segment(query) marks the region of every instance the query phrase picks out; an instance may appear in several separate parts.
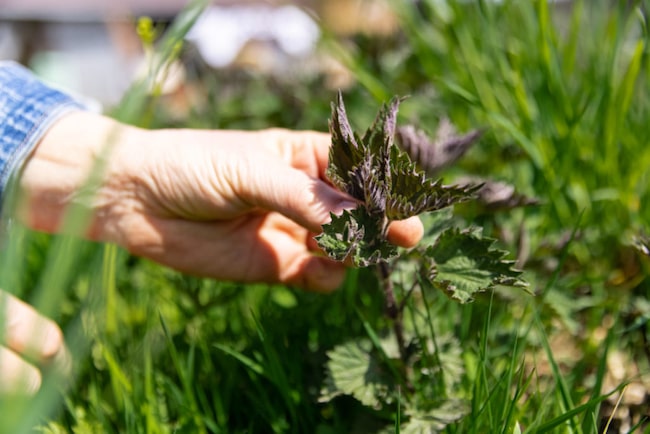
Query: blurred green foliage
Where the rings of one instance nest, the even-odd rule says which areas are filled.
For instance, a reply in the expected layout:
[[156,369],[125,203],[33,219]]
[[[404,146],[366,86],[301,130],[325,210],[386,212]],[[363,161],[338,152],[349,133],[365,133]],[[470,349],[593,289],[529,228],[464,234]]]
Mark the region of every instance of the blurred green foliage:
[[[419,376],[431,396],[461,400],[465,416],[439,429],[449,433],[518,432],[597,432],[608,420],[599,410],[609,398],[600,391],[608,376],[607,353],[621,351],[642,374],[647,372],[648,260],[627,246],[627,238],[645,229],[650,218],[648,129],[650,84],[646,1],[575,0],[570,8],[541,1],[470,2],[425,0],[394,2],[403,30],[393,37],[357,36],[343,42],[326,33],[321,47],[335,53],[351,70],[359,82],[344,92],[352,126],[370,124],[377,105],[394,94],[411,95],[401,106],[401,117],[431,132],[445,115],[463,130],[486,127],[486,135],[460,164],[445,171],[446,179],[472,173],[510,181],[521,192],[541,199],[541,205],[497,214],[459,208],[465,219],[482,227],[520,258],[536,297],[499,288],[462,307],[436,292],[422,291],[408,299],[405,322],[410,331],[438,348],[412,347],[421,357]],[[375,274],[364,270],[351,270],[341,290],[327,297],[278,286],[225,283],[185,276],[128,255],[112,246],[102,246],[65,236],[49,237],[9,224],[0,257],[2,287],[14,291],[62,324],[77,363],[75,381],[62,393],[62,384],[52,379],[35,399],[0,398],[1,432],[31,432],[34,425],[52,433],[291,432],[339,433],[400,432],[399,419],[410,432],[435,432],[423,415],[402,413],[398,403],[373,409],[346,395],[319,403],[329,352],[357,339],[383,340],[389,328]],[[167,99],[149,97],[147,82],[135,87],[112,113],[123,121],[150,127],[326,129],[335,90],[328,88],[324,76],[295,73],[276,78],[247,71],[212,71],[194,59],[191,47],[179,53],[177,44],[199,9],[190,9],[161,41],[161,69],[172,56],[188,59],[188,71],[201,100],[180,118]],[[84,222],[83,212],[72,211],[71,226]],[[424,220],[434,233],[435,220]],[[401,282],[401,290],[407,291],[411,282]]]

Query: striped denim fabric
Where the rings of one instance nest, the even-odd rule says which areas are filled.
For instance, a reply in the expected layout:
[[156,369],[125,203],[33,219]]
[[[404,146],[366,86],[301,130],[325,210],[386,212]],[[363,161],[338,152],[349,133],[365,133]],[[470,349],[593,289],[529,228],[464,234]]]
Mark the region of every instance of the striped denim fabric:
[[85,109],[82,104],[66,93],[45,84],[36,77],[27,69],[13,61],[0,61],[0,204],[2,203],[3,195],[12,176],[19,172],[24,162],[50,126],[63,115],[71,111]]

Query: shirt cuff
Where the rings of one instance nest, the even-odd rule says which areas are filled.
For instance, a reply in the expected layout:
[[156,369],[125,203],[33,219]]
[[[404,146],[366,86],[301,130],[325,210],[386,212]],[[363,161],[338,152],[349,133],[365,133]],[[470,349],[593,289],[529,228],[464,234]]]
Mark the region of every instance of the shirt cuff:
[[34,76],[30,71],[14,62],[8,61],[0,61],[0,204],[6,192],[7,187],[12,178],[22,169],[23,164],[45,133],[56,121],[69,112],[88,109],[83,104],[64,92],[51,86],[47,85]]

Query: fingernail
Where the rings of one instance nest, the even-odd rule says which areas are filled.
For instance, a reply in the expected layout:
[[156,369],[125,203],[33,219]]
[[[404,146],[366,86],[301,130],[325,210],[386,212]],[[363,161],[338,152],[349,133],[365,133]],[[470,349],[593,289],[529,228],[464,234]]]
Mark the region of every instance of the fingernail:
[[342,215],[345,210],[352,210],[356,208],[357,208],[358,204],[357,202],[346,200],[339,202],[335,207],[335,208],[331,210],[332,213],[338,216]]
[[35,395],[39,390],[41,386],[42,381],[40,373],[35,370],[34,371],[27,373],[24,378],[25,384],[25,392],[29,395]]
[[61,350],[64,345],[62,333],[58,327],[52,324],[47,324],[44,334],[44,342],[41,348],[41,355],[42,361],[47,361],[55,357]]
[[70,377],[72,373],[73,362],[71,354],[66,346],[63,344],[57,353],[52,360],[51,366],[53,367],[62,378]]

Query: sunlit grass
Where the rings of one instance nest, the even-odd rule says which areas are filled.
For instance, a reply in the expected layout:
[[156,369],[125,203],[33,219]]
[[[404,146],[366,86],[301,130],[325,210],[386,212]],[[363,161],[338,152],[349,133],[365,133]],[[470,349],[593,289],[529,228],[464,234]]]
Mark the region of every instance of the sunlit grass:
[[[646,169],[650,163],[647,128],[649,75],[644,4],[577,1],[571,14],[559,17],[546,2],[450,2],[446,8],[434,1],[422,2],[424,12],[400,6],[406,41],[397,49],[370,61],[361,49],[344,57],[360,78],[360,85],[348,91],[351,117],[373,116],[370,99],[410,93],[401,114],[431,130],[444,113],[462,128],[487,127],[486,137],[450,175],[469,172],[511,180],[522,192],[540,197],[542,206],[495,216],[469,215],[465,217],[495,232],[526,233],[530,252],[526,275],[537,295],[513,293],[499,288],[468,305],[459,305],[438,292],[424,291],[407,303],[405,324],[425,343],[459,350],[453,391],[441,376],[431,381],[431,388],[441,396],[461,396],[467,405],[465,416],[445,429],[447,433],[596,432],[602,427],[599,411],[609,351],[624,351],[639,330],[622,328],[632,296],[645,297],[647,290],[642,267],[629,277],[623,267],[637,261],[624,248],[625,235],[646,226],[650,213]],[[42,392],[33,399],[5,398],[0,399],[1,432],[18,433],[43,425],[50,432],[228,432],[311,432],[322,433],[396,431],[411,415],[402,411],[406,396],[375,412],[347,396],[318,404],[325,374],[326,352],[347,341],[362,338],[377,342],[389,329],[375,275],[365,270],[351,270],[343,287],[331,296],[308,294],[281,286],[232,284],[184,276],[143,260],[132,258],[114,246],[96,245],[72,236],[49,237],[28,231],[13,221],[6,228],[0,259],[0,286],[33,303],[38,309],[62,324],[76,363],[75,375],[67,390],[59,379],[48,377]],[[210,75],[203,82],[208,103],[177,124],[205,127],[277,126],[326,129],[330,92],[318,81],[282,85],[248,77],[235,84],[236,95],[219,99],[224,84]],[[159,100],[150,96],[151,83],[139,83],[111,113],[122,121],[143,126],[160,126],[169,121]],[[179,53],[177,44],[203,5],[194,3],[163,39],[151,73],[164,68]],[[578,360],[561,360],[553,337],[565,333],[580,356]],[[422,348],[423,363],[434,372],[445,367],[444,353]],[[614,294],[606,280],[618,274],[637,282]],[[88,215],[80,208],[69,212],[69,227],[82,228]],[[607,317],[612,318],[601,340],[592,337]]]

